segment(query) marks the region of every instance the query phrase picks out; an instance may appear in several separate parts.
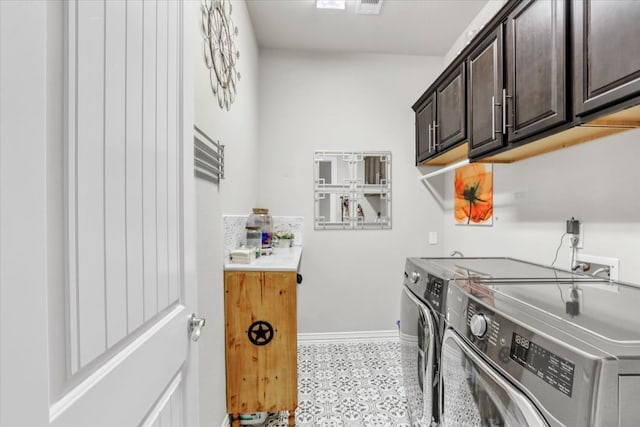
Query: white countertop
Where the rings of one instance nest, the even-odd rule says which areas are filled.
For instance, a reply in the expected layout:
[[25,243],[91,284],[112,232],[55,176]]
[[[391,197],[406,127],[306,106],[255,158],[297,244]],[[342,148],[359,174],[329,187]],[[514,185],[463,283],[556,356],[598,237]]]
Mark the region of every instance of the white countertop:
[[291,248],[273,248],[273,255],[263,255],[250,264],[233,264],[226,258],[223,270],[227,271],[297,271],[299,266],[302,252],[302,246],[295,246]]

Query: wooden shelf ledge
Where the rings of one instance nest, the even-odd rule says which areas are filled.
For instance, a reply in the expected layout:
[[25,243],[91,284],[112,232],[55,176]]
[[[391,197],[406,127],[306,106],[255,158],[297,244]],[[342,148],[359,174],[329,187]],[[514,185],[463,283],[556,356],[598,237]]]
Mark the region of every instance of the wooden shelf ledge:
[[577,126],[550,136],[503,152],[496,155],[483,158],[478,162],[489,163],[510,163],[547,153],[617,133],[630,129],[631,128],[601,127]]
[[571,128],[527,144],[514,147],[501,153],[483,158],[479,162],[494,163],[510,163],[543,154],[615,134],[640,127],[640,105],[628,108]]
[[[518,146],[514,146],[500,153],[482,158],[476,161],[483,163],[510,163],[536,156],[615,134],[633,129],[640,128],[640,105],[637,105],[568,129],[538,140]],[[436,157],[422,162],[418,166],[446,166],[468,158],[468,143],[466,142]]]
[[640,127],[640,105],[634,107],[628,108],[594,120],[582,125],[586,127],[608,127],[631,128],[635,128]]
[[466,141],[464,143],[440,155],[430,159],[428,159],[420,163],[419,166],[445,166],[468,158],[468,145]]

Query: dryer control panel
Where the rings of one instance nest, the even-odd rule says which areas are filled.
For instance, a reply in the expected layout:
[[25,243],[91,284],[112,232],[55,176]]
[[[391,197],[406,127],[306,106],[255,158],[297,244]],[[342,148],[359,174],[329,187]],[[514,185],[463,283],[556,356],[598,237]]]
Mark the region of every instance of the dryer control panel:
[[[492,306],[471,298],[464,298],[457,288],[453,287],[453,297],[462,298],[462,315],[459,323],[453,321],[452,326],[461,333],[472,345],[477,350],[484,354],[499,367],[520,381],[543,381],[555,389],[568,397],[572,397],[574,377],[576,366],[567,356],[566,352],[546,338],[495,312]],[[525,379],[524,371],[530,372],[533,376]]]
[[445,293],[443,291],[445,287],[443,279],[442,279],[428,273],[426,287],[424,294],[424,298],[428,301],[432,308],[441,313],[443,312],[444,306],[444,297]]

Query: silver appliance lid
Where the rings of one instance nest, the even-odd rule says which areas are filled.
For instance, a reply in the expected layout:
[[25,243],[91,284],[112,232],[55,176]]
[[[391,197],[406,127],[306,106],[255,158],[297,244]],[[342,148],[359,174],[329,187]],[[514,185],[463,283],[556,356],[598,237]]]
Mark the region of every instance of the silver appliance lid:
[[[640,316],[637,311],[640,306],[640,287],[621,283],[600,281],[600,282],[552,283],[541,282],[535,283],[495,283],[491,284],[476,282],[471,285],[472,295],[480,296],[484,303],[490,302],[497,311],[508,307],[510,311],[519,308],[557,328],[569,331],[590,344],[604,349],[609,344],[633,347],[637,353],[640,343]],[[608,349],[615,355],[621,351]],[[462,282],[458,282],[461,286],[468,287]]]
[[411,262],[420,268],[434,275],[446,280],[470,278],[478,282],[503,282],[507,283],[516,282],[579,282],[595,282],[603,280],[586,274],[575,273],[551,267],[507,257],[466,257],[462,258],[456,257],[446,258],[409,258]]

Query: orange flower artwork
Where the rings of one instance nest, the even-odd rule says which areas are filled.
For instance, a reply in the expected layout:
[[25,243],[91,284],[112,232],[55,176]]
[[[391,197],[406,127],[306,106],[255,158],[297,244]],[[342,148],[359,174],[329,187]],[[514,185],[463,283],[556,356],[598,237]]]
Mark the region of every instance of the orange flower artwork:
[[491,225],[493,217],[493,182],[492,165],[475,163],[456,169],[454,185],[455,189],[455,202],[454,211],[455,219],[457,224],[481,225]]

